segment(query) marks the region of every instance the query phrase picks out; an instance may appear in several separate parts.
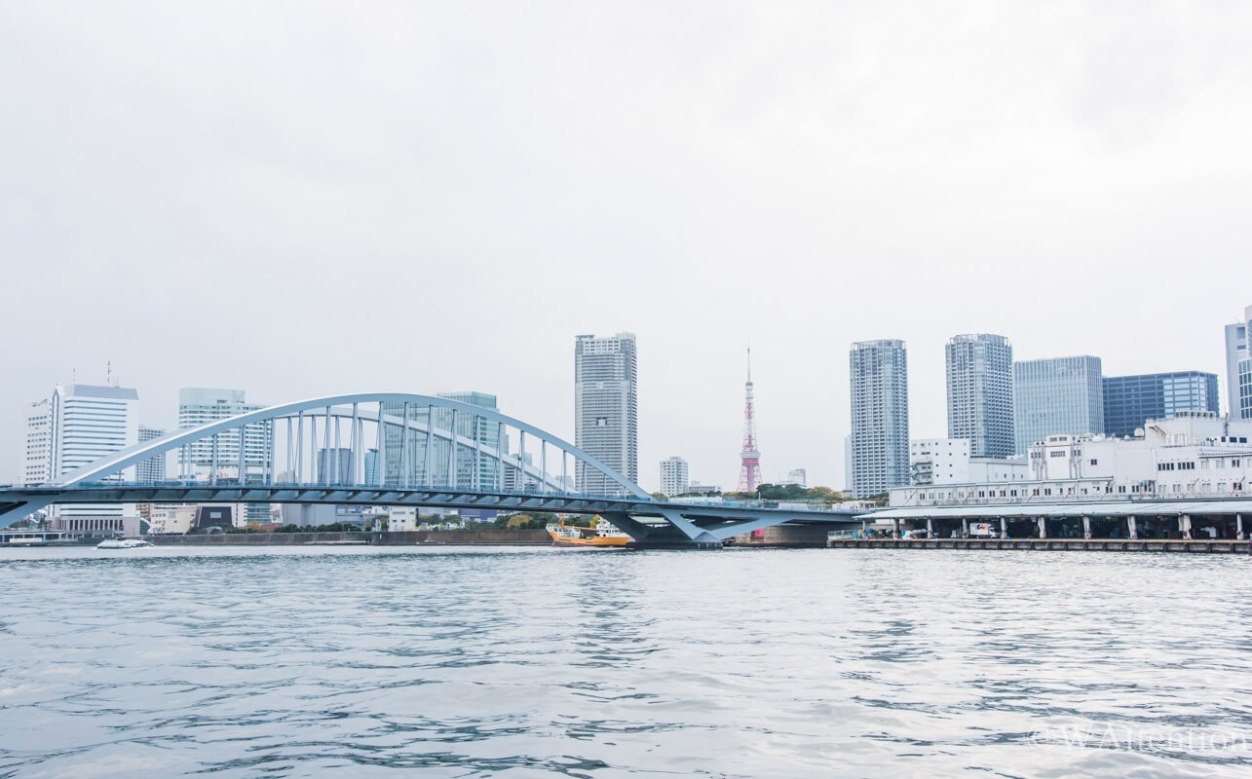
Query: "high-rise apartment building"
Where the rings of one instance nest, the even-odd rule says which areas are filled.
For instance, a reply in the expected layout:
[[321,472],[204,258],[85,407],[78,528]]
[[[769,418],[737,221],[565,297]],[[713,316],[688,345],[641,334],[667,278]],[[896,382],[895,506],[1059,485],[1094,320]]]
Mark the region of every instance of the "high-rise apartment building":
[[1209,411],[1218,414],[1218,379],[1216,374],[1193,371],[1103,378],[1103,386],[1105,423],[1103,432],[1109,436],[1120,437],[1132,436],[1150,419],[1170,419],[1181,411]]
[[[237,479],[248,481],[262,481],[269,475],[272,464],[273,432],[271,425],[265,422],[258,422],[239,429],[226,431],[188,444],[181,449],[178,456],[181,477],[202,480],[209,479],[211,468],[216,463],[218,480]],[[221,420],[261,408],[261,406],[246,402],[244,390],[203,388],[185,388],[180,390],[178,424],[181,430]],[[244,472],[239,474],[240,452],[242,446]]]
[[1019,362],[1014,363],[1014,393],[1016,454],[1024,456],[1032,444],[1043,441],[1048,435],[1098,433],[1104,430],[1104,397],[1101,359],[1093,356],[1075,356]]
[[1252,322],[1252,306],[1245,308],[1243,322],[1226,325],[1225,330],[1226,386],[1228,413],[1232,419],[1245,419],[1252,418],[1252,354],[1249,350],[1249,335],[1252,331],[1248,324]]
[[23,432],[22,447],[19,457],[20,467],[17,484],[24,486],[34,486],[51,481],[52,445],[52,430],[51,401],[46,399],[25,404],[23,416]]
[[[139,463],[136,467],[136,482],[143,484],[155,484],[165,480],[165,471],[166,459],[164,454]],[[140,425],[138,429],[138,443],[144,443],[159,438],[165,434],[164,430],[144,425]]]
[[948,413],[948,437],[952,439],[966,439],[970,441],[972,457],[986,457],[1001,458],[1011,456],[1015,445],[1014,430],[1012,346],[1006,337],[988,334],[965,334],[952,337],[945,346]]
[[854,343],[850,353],[851,412],[851,487],[856,497],[869,497],[909,483],[909,436],[907,370],[907,357],[904,341],[885,339]]
[[686,493],[690,487],[689,476],[689,469],[687,461],[681,457],[673,456],[660,462],[660,491],[667,496],[672,497]]
[[[635,335],[619,332],[616,336],[600,338],[590,335],[577,335],[575,350],[575,444],[634,482],[638,481],[637,454],[637,368]],[[579,492],[610,495],[622,492],[621,486],[580,462],[576,465],[576,488]]]

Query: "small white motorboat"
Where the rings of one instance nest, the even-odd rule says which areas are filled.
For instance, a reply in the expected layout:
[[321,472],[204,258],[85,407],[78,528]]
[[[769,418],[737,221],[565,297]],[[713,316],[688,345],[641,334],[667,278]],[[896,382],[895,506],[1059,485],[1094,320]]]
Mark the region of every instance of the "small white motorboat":
[[152,543],[142,539],[133,539],[124,538],[120,539],[107,539],[99,543],[96,548],[101,549],[128,549],[154,547]]

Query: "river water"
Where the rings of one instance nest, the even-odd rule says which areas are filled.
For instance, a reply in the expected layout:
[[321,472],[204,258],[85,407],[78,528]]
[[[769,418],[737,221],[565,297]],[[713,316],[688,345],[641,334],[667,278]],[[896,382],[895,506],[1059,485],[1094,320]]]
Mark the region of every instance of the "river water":
[[0,561],[0,776],[62,777],[277,776],[877,776],[969,774],[975,776],[1247,776],[1252,774],[1252,605],[1246,556],[1003,551],[781,550],[606,552],[542,549],[319,548],[3,550]]

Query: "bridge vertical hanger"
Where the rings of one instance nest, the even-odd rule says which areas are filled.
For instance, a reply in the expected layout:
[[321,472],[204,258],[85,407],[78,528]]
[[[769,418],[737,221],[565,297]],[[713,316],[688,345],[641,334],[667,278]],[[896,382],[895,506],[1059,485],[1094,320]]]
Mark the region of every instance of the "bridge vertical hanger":
[[342,457],[341,425],[339,418],[336,417],[334,424],[333,464],[334,472],[334,484],[342,484],[346,481],[341,478],[343,468]]
[[[331,418],[331,407],[327,405],[325,415],[325,422],[323,454],[319,460],[325,461],[320,468],[325,472],[333,467],[332,461],[334,458],[331,442],[332,439],[331,430],[332,423]],[[323,473],[323,477],[322,481],[333,484],[337,482],[337,472]]]
[[219,441],[219,434],[215,433],[212,437],[211,450],[210,484],[217,485],[218,473]]
[[519,491],[525,490],[525,467],[526,437],[525,430],[520,430],[519,449],[517,456],[517,476],[515,484],[515,488]]
[[450,439],[448,467],[448,485],[454,488],[459,487],[459,481],[457,467],[458,463],[457,460],[458,418],[456,409],[452,409],[451,425],[450,430],[453,434]]
[[400,463],[401,475],[399,483],[402,487],[407,488],[411,487],[410,478],[410,473],[413,469],[412,456],[409,445],[410,435],[410,404],[405,402],[402,409],[403,417],[400,443],[401,443]]
[[433,483],[433,458],[434,454],[433,447],[433,434],[434,406],[428,403],[427,408],[427,418],[425,444],[425,451],[423,459],[424,473],[424,478],[423,482],[424,486],[430,487]]
[[481,475],[482,446],[482,439],[486,427],[483,420],[475,413],[471,422],[471,433],[474,440],[474,464],[472,472],[473,474],[473,489],[480,490],[483,488]]
[[355,401],[352,405],[351,437],[349,449],[349,459],[350,479],[351,483],[362,483],[364,479],[360,468],[361,430],[360,432],[359,404]]
[[298,413],[296,424],[297,428],[296,435],[295,460],[295,483],[301,483],[303,480],[303,448],[304,426],[304,412],[303,410]]
[[498,432],[498,438],[496,450],[495,465],[493,477],[493,487],[496,492],[503,492],[503,474],[504,464],[503,457],[501,453],[505,440],[506,432],[503,425],[501,425]]

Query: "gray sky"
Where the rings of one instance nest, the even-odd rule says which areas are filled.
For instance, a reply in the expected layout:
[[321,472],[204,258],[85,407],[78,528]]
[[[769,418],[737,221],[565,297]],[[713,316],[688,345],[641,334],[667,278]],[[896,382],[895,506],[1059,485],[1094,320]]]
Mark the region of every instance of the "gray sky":
[[732,486],[738,472],[745,345],[751,339],[764,477],[807,466],[811,483],[843,486],[843,438],[849,429],[847,351],[852,340],[902,337],[909,347],[912,437],[945,435],[943,342],[955,332],[1007,334],[1019,360],[1087,352],[1102,356],[1106,374],[1195,369],[1222,373],[1222,327],[1252,302],[1252,5],[1240,2],[900,3],[200,3],[0,3],[0,255],[7,322],[0,400],[13,441],[0,449],[0,482],[16,473],[20,403],[46,396],[57,381],[103,382],[106,360],[142,395],[145,422],[173,424],[179,386],[238,386],[263,403],[357,389],[494,391],[504,411],[572,439],[573,336],[631,330],[639,336],[641,482],[655,488],[660,458],[684,455],[696,480]]

